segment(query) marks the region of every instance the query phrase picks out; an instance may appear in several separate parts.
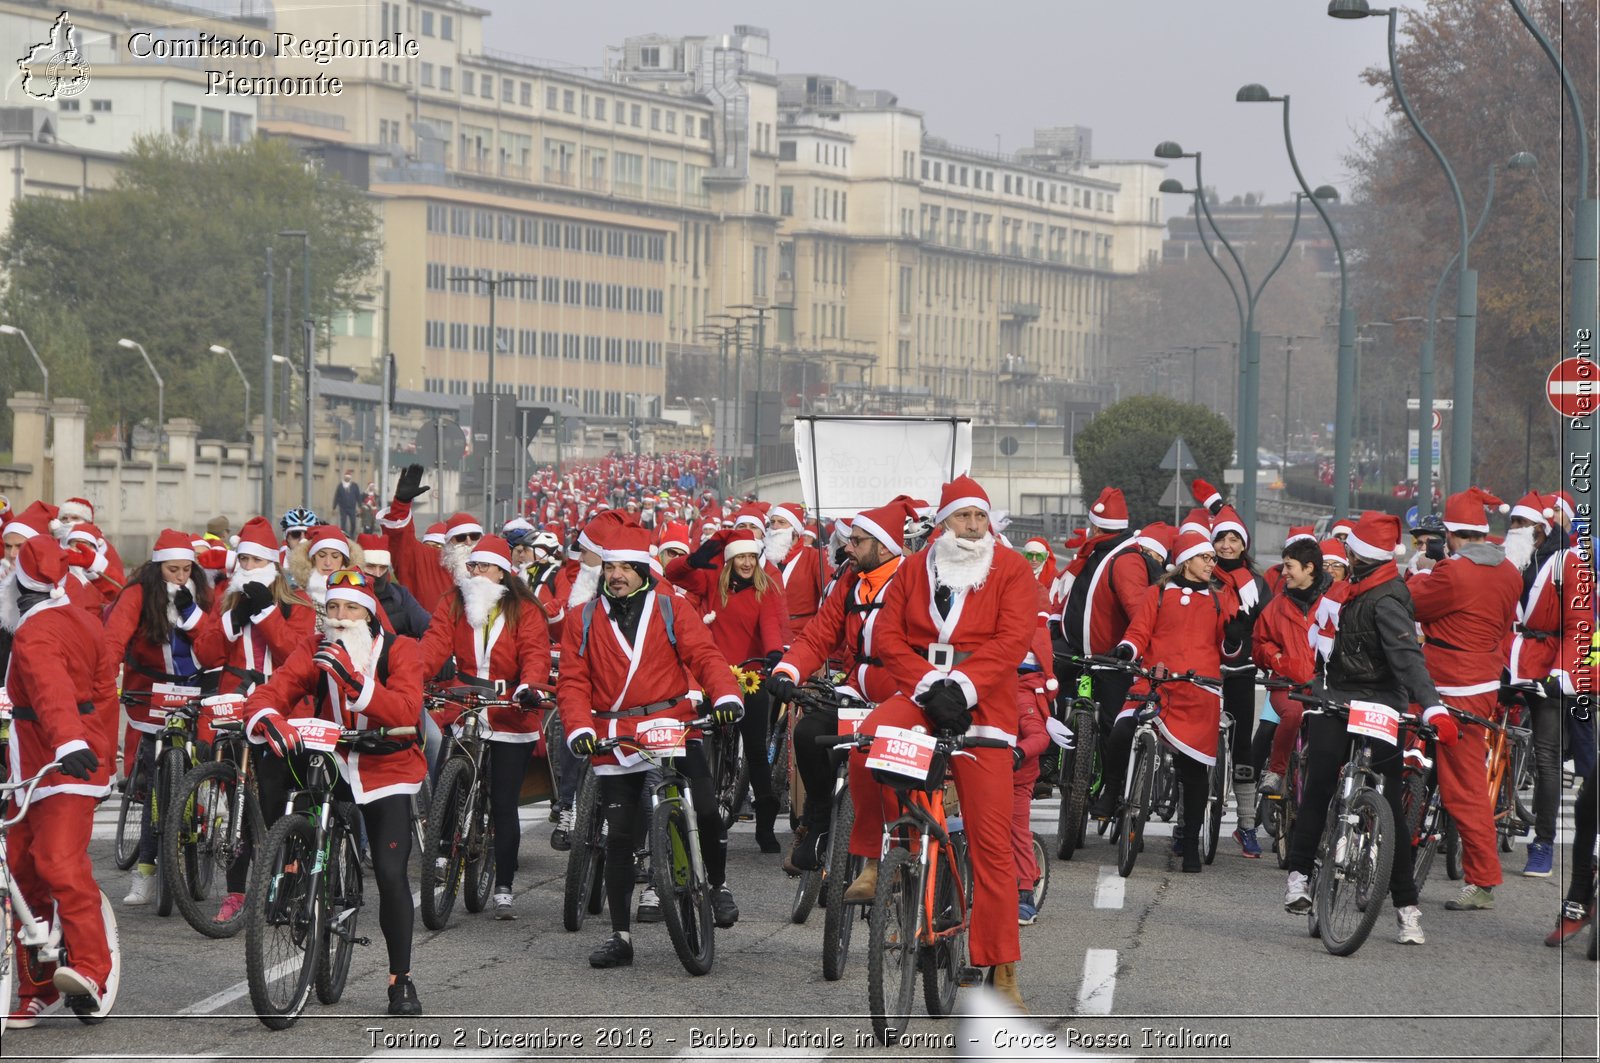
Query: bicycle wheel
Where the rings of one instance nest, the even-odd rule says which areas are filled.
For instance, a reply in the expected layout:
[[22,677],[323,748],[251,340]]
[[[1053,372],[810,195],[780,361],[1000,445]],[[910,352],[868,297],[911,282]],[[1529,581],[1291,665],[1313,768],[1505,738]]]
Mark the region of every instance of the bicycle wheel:
[[357,920],[362,903],[362,871],[359,857],[354,804],[341,804],[335,810],[329,830],[329,858],[323,879],[324,902],[319,933],[319,957],[314,980],[317,1000],[326,1005],[336,1004],[342,995],[348,975],[356,939]]
[[1119,876],[1126,878],[1130,875],[1142,847],[1154,781],[1152,777],[1156,753],[1154,736],[1147,733],[1137,737],[1129,779],[1127,794],[1119,819],[1117,843]]
[[1229,777],[1225,734],[1219,738],[1216,761],[1209,767],[1207,775],[1208,797],[1204,812],[1204,817],[1199,837],[1204,863],[1208,865],[1212,864],[1217,853],[1222,818],[1225,811]]
[[281,1030],[294,1024],[307,1002],[316,965],[320,906],[313,887],[312,868],[316,860],[315,831],[308,818],[295,814],[282,817],[272,828],[256,856],[247,893],[246,940],[246,973],[252,1007],[259,1020],[270,1029]]
[[1278,819],[1279,832],[1275,840],[1275,848],[1279,869],[1286,871],[1288,867],[1290,846],[1299,809],[1298,801],[1300,790],[1301,754],[1298,749],[1291,751],[1284,776]]
[[796,880],[795,893],[791,903],[790,919],[793,924],[802,925],[807,921],[819,898],[823,877],[823,870],[819,867],[804,871]]
[[542,722],[543,738],[548,770],[551,778],[551,801],[558,803],[561,791],[560,758],[559,750],[565,745],[564,732],[558,712],[553,708],[546,711]]
[[718,751],[717,771],[714,776],[720,817],[725,831],[730,829],[737,822],[749,788],[750,768],[743,749],[742,739],[737,731],[729,729],[720,735],[716,744]]
[[1461,842],[1458,829],[1448,812],[1442,812],[1441,816],[1444,824],[1441,843],[1441,848],[1444,856],[1447,876],[1451,881],[1461,881],[1464,877],[1464,866]]
[[[248,786],[240,799],[237,765],[228,759],[200,764],[186,775],[180,785],[176,807],[193,808],[190,828],[163,834],[161,863],[168,868],[190,861],[198,868],[193,880],[210,883],[218,869],[225,876],[235,861],[242,858],[246,826],[259,818],[252,789]],[[211,890],[174,892],[174,903],[187,923],[199,933],[212,938],[231,938],[241,928],[243,909],[226,923],[214,922],[212,906],[205,903]]]
[[886,1046],[896,1044],[909,1025],[918,969],[918,936],[922,903],[920,874],[911,853],[903,848],[893,848],[881,859],[877,887],[869,919],[868,972],[869,1003],[875,1038]]
[[118,870],[126,871],[132,869],[138,858],[139,833],[150,784],[149,772],[141,759],[135,755],[133,765],[121,796],[114,846],[114,861]]
[[[944,1017],[953,1013],[962,971],[967,962],[967,932],[963,930],[930,946],[924,945],[918,949],[926,1008],[930,1017]],[[958,832],[952,832],[950,846],[940,848],[934,894],[934,909],[928,915],[929,922],[935,931],[958,925],[969,913],[970,872],[964,837]]]
[[1514,811],[1523,824],[1531,826],[1535,822],[1532,791],[1536,769],[1529,738],[1518,734],[1514,740],[1511,765],[1508,774],[1511,783]]
[[419,882],[421,915],[424,925],[431,930],[441,930],[447,925],[461,882],[469,828],[468,801],[471,784],[471,764],[463,758],[450,759],[440,773],[424,836]]
[[[1074,712],[1073,741],[1074,749],[1069,753],[1064,750],[1061,777],[1062,794],[1056,839],[1057,857],[1068,861],[1082,842],[1086,824],[1090,790],[1094,773],[1094,752],[1097,741],[1097,722],[1092,708]],[[1070,755],[1070,769],[1067,759]]]
[[842,977],[847,962],[852,934],[859,915],[857,907],[845,905],[843,896],[849,884],[864,868],[865,858],[852,856],[849,850],[849,839],[853,827],[854,811],[848,788],[843,788],[835,794],[829,833],[825,882],[823,945],[823,973],[826,981],[835,981]]
[[152,827],[157,833],[158,864],[155,876],[157,915],[168,917],[174,908],[174,894],[192,890],[192,884],[183,875],[181,861],[168,865],[159,856],[166,846],[165,837],[170,832],[182,832],[188,829],[182,807],[178,800],[182,777],[188,769],[187,756],[181,748],[169,747],[161,756],[156,769],[156,798],[152,814]]
[[695,873],[690,847],[693,843],[688,816],[681,798],[668,798],[655,808],[652,821],[651,842],[652,873],[667,929],[681,963],[693,975],[704,975],[710,972],[714,959],[714,919],[712,905],[712,887]]
[[1413,877],[1415,886],[1419,894],[1428,878],[1441,845],[1438,822],[1443,810],[1435,803],[1433,807],[1427,810],[1419,827],[1413,853]]
[[1048,891],[1050,876],[1049,862],[1042,837],[1035,832],[1032,837],[1034,856],[1038,873],[1033,884],[1034,903],[1036,909],[1042,909],[1045,897]]
[[468,913],[481,913],[489,902],[494,884],[494,824],[490,808],[491,775],[487,756],[481,756],[475,794],[471,802],[470,818],[465,857],[463,904]]
[[601,831],[603,818],[599,806],[599,777],[591,770],[585,770],[580,779],[575,801],[575,822],[571,837],[572,844],[568,852],[563,893],[562,918],[565,929],[574,932],[581,929],[589,910],[589,898],[604,874],[604,846]]
[[778,721],[770,740],[768,750],[769,775],[774,796],[778,803],[778,815],[790,812],[791,780],[791,763],[787,723],[786,718]]
[[1341,956],[1351,955],[1361,947],[1375,923],[1388,888],[1396,838],[1392,813],[1386,801],[1374,790],[1363,786],[1353,794],[1346,809],[1332,809],[1329,816],[1338,819],[1331,852],[1326,853],[1317,885],[1321,940],[1328,952]]
[[1162,750],[1153,775],[1152,800],[1151,808],[1154,814],[1163,822],[1171,822],[1177,811],[1179,786],[1175,770],[1170,755]]

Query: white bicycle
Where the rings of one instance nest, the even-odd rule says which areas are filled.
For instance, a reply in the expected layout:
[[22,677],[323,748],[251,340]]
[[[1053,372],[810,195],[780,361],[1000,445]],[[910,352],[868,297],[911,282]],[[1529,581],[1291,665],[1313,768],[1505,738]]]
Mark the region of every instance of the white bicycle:
[[[11,873],[6,855],[5,836],[26,815],[36,789],[45,775],[59,767],[59,763],[51,763],[29,780],[0,783],[0,918],[3,928],[3,949],[0,953],[0,1022],[0,1031],[4,1030],[11,1007],[14,976],[19,967],[25,963],[37,981],[45,981],[44,974],[52,967],[69,963],[68,948],[63,942],[59,913],[53,904],[46,922],[33,913]],[[117,923],[109,900],[101,890],[100,901],[112,966],[97,1009],[87,996],[66,995],[65,1004],[84,1024],[102,1023],[114,1007],[120,986],[121,960]],[[2,816],[7,799],[15,800],[18,807],[15,816]]]

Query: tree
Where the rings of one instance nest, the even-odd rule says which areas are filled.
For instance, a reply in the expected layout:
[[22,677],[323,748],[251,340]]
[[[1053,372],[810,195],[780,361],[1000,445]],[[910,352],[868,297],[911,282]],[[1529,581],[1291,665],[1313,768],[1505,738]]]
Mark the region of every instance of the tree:
[[[313,315],[319,322],[350,306],[378,257],[377,213],[365,195],[333,173],[311,165],[283,141],[257,140],[238,146],[164,137],[140,139],[126,156],[113,190],[81,199],[29,198],[14,204],[10,230],[0,243],[0,261],[10,278],[3,305],[4,318],[26,329],[52,370],[52,393],[87,398],[94,427],[155,416],[156,386],[136,353],[116,346],[122,336],[141,342],[166,382],[166,415],[195,417],[205,434],[231,439],[241,432],[240,381],[226,358],[207,353],[213,343],[232,349],[258,392],[264,333],[264,259],[266,247],[295,269],[296,291],[276,295],[291,300],[299,319],[301,241],[276,236],[281,229],[311,232]],[[36,377],[19,344],[0,344],[8,382]],[[62,374],[54,368],[63,357],[78,368]]]
[[1218,483],[1233,451],[1233,431],[1227,421],[1203,406],[1179,402],[1159,396],[1141,395],[1120,401],[1105,409],[1076,437],[1076,453],[1084,503],[1088,508],[1106,485],[1122,489],[1130,512],[1131,527],[1171,515],[1159,502],[1172,477],[1172,471],[1160,469],[1159,464],[1178,435],[1183,437],[1199,468],[1183,474],[1186,480],[1198,476]]

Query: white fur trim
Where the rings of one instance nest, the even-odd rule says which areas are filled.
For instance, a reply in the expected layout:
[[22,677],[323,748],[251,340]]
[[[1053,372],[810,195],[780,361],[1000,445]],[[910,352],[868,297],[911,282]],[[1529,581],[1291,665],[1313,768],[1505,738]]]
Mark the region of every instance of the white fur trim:
[[500,568],[505,572],[510,573],[514,571],[509,561],[494,551],[476,550],[470,553],[467,560],[471,562],[490,564]]
[[1481,523],[1443,521],[1446,529],[1453,532],[1475,532],[1487,534],[1490,529],[1486,519]]
[[1174,569],[1182,565],[1188,560],[1205,553],[1215,553],[1215,549],[1212,543],[1205,543],[1197,544],[1179,553],[1176,557],[1172,559],[1170,567]]
[[197,603],[190,607],[188,616],[176,625],[179,629],[187,632],[193,630],[197,625],[205,614]]
[[376,616],[375,595],[365,588],[359,588],[344,586],[339,586],[328,589],[325,601],[343,601],[360,605]]
[[86,750],[90,748],[86,741],[78,739],[68,741],[54,750],[52,759],[58,761],[67,755],[78,750],[82,749]]
[[762,547],[760,541],[738,539],[731,541],[725,546],[723,554],[724,560],[730,560],[736,556],[747,554],[760,554]]
[[1129,521],[1125,519],[1114,519],[1102,517],[1092,512],[1089,516],[1090,522],[1100,528],[1107,530],[1125,530],[1129,525]]
[[974,724],[969,729],[968,733],[973,736],[1003,740],[1009,745],[1016,745],[1017,736],[998,727],[990,725]]
[[969,708],[976,708],[978,701],[978,693],[974,683],[961,669],[954,669],[948,673],[947,678],[956,683],[962,689]]
[[374,675],[369,671],[363,677],[363,685],[359,696],[350,704],[350,708],[358,712],[364,712],[370,703],[375,693],[376,683]]
[[798,532],[804,531],[803,522],[796,517],[790,510],[782,506],[774,506],[769,513],[769,518],[776,517],[783,520]]
[[363,553],[364,562],[375,566],[392,567],[392,553],[387,549],[365,549]]
[[603,562],[626,562],[646,564],[655,567],[655,560],[647,551],[627,550],[608,550],[601,553]]
[[1389,560],[1394,555],[1388,550],[1367,543],[1351,532],[1345,540],[1346,548],[1352,553],[1368,560],[1381,561]]
[[953,513],[963,508],[974,507],[980,509],[988,516],[991,512],[989,500],[976,496],[963,496],[955,499],[938,509],[934,515],[934,522],[942,524]]
[[1219,521],[1213,524],[1210,533],[1213,542],[1225,532],[1231,531],[1239,535],[1248,549],[1249,543],[1249,537],[1243,523],[1228,519]]
[[896,556],[903,556],[904,551],[902,535],[893,535],[863,514],[856,516],[852,527],[862,529],[882,544]]
[[785,660],[780,662],[773,670],[773,675],[781,672],[787,676],[793,681],[798,684],[801,678],[796,667]]
[[265,545],[250,541],[241,541],[236,548],[236,554],[274,562],[278,562],[278,551]]
[[570,750],[577,738],[586,735],[593,737],[597,737],[597,733],[593,727],[583,727],[567,735],[567,743]]
[[69,500],[60,504],[58,508],[58,519],[64,522],[75,518],[79,521],[93,521],[94,515],[90,509],[79,503]]
[[409,526],[412,522],[411,510],[408,505],[405,516],[399,519],[391,518],[390,513],[390,507],[386,506],[376,514],[377,522],[386,529],[400,529]]
[[192,563],[196,561],[196,554],[192,547],[184,547],[152,551],[151,560],[159,564],[170,561],[188,561]]
[[1437,691],[1441,696],[1452,697],[1467,697],[1498,692],[1500,685],[1498,679],[1490,681],[1458,686],[1437,686]]
[[1165,560],[1168,554],[1167,548],[1160,542],[1153,538],[1141,535],[1136,538],[1135,542],[1137,546],[1148,550],[1159,555],[1161,559]]
[[462,535],[473,534],[483,534],[482,525],[475,521],[465,521],[459,524],[448,526],[445,533],[447,539]]

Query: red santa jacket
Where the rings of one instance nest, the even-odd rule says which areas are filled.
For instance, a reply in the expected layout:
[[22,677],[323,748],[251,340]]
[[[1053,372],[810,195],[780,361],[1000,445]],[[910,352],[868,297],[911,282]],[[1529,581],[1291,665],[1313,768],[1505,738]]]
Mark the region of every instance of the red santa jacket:
[[112,603],[126,583],[126,575],[122,561],[113,546],[107,542],[104,551],[97,553],[92,564],[87,567],[74,567],[72,571],[77,580],[85,584],[98,596],[101,610]]
[[[1015,742],[1017,735],[1017,668],[1029,651],[1038,619],[1036,583],[1031,568],[1018,552],[997,545],[988,575],[981,585],[954,593],[948,615],[941,616],[934,601],[936,581],[932,546],[906,559],[892,582],[877,626],[879,653],[903,693],[916,698],[936,681],[949,678],[961,687],[973,712],[973,734]],[[955,649],[954,665],[947,674],[931,665],[928,646],[947,643]]]
[[1269,600],[1256,621],[1253,631],[1255,662],[1263,669],[1274,675],[1298,684],[1309,684],[1316,677],[1319,633],[1318,612],[1321,594],[1303,605],[1285,591]]
[[[634,639],[627,641],[610,617],[611,600],[605,595],[573,611],[563,635],[561,671],[557,683],[557,702],[568,744],[583,734],[631,738],[646,719],[667,717],[688,722],[697,714],[687,694],[698,686],[714,705],[743,702],[727,660],[717,649],[705,624],[679,601],[664,606],[655,588],[645,591]],[[597,774],[618,774],[648,770],[652,765],[638,754],[621,750],[598,755],[592,760]],[[587,612],[589,623],[585,641],[583,617]]]
[[1419,572],[1407,581],[1417,620],[1425,636],[1423,651],[1427,669],[1442,697],[1463,697],[1497,692],[1508,657],[1506,640],[1518,610],[1522,587],[1521,571],[1504,557],[1503,549],[1486,544],[1470,543],[1458,554]]
[[[1208,587],[1197,591],[1176,583],[1150,586],[1123,639],[1149,667],[1160,663],[1173,673],[1192,670],[1201,676],[1219,678],[1225,658],[1222,648],[1225,624],[1238,609],[1232,594]],[[1174,682],[1162,688],[1166,701],[1156,726],[1177,749],[1208,765],[1214,764],[1218,745],[1221,707],[1221,689],[1189,682]],[[1142,679],[1136,682],[1129,694],[1147,694],[1150,684]]]
[[[353,698],[345,697],[341,687],[312,661],[320,643],[320,634],[306,639],[245,702],[245,712],[252,743],[260,740],[252,733],[262,717],[272,713],[290,717],[311,717],[334,721],[344,728],[361,729],[420,725],[423,675],[418,641],[379,632],[368,662],[356,662],[366,679],[361,693]],[[417,793],[428,768],[419,742],[395,752],[378,754],[340,746],[337,755],[342,775],[360,805],[393,795]]]
[[[551,650],[548,628],[541,612],[525,603],[515,623],[509,625],[503,607],[484,628],[473,627],[461,608],[459,590],[441,600],[420,643],[421,665],[424,676],[434,676],[448,658],[455,657],[458,676],[493,682],[511,697],[526,687],[547,685],[550,670]],[[492,740],[507,742],[534,742],[539,734],[542,714],[513,708],[491,708],[487,716]]]
[[790,644],[792,639],[788,618],[788,601],[775,570],[769,565],[766,570],[772,585],[758,600],[753,586],[733,592],[724,603],[719,585],[720,568],[694,569],[687,555],[673,560],[664,570],[668,581],[683,588],[691,602],[698,601],[705,611],[704,618],[719,651],[730,664],[735,666],[748,659],[765,656]]
[[219,694],[238,693],[249,694],[254,687],[271,675],[277,665],[288,658],[315,630],[316,612],[309,600],[299,594],[297,603],[286,608],[275,602],[248,619],[242,628],[235,628],[230,612],[223,609],[224,592],[216,597],[214,621],[197,634],[195,642],[196,652],[208,662],[217,662],[224,669],[217,688]]
[[[162,645],[153,644],[138,634],[139,619],[144,600],[143,587],[135,583],[126,587],[113,606],[106,620],[103,635],[107,650],[113,660],[123,666],[122,689],[124,694],[147,694],[155,683],[195,685],[198,672],[221,665],[222,657],[205,657],[197,644],[207,643],[208,628],[217,623],[216,617],[195,605]],[[130,723],[135,729],[148,733],[157,733],[162,727],[152,719],[146,698],[136,697],[124,703]]]
[[1591,693],[1595,690],[1595,668],[1588,663],[1590,640],[1596,629],[1594,578],[1576,547],[1552,555],[1539,570],[1523,610],[1510,661],[1513,682],[1532,683],[1553,676],[1566,694]]
[[1133,539],[1129,539],[1115,547],[1087,577],[1090,581],[1084,613],[1083,645],[1090,654],[1107,654],[1122,638],[1133,615],[1137,611],[1150,584],[1148,563]]
[[99,623],[64,597],[47,599],[24,613],[14,633],[5,686],[13,711],[12,735],[8,745],[9,779],[31,778],[46,764],[80,748],[92,748],[100,765],[86,782],[52,771],[34,792],[37,800],[61,793],[103,797],[110,793],[109,781],[117,746],[116,658],[107,649]]
[[779,567],[780,574],[787,598],[788,619],[792,632],[800,632],[818,612],[823,588],[822,572],[819,562],[819,552],[814,543],[797,536],[797,541]]
[[394,578],[409,590],[421,602],[436,602],[454,589],[454,581],[450,573],[440,563],[439,551],[421,542],[413,533],[411,504],[392,500],[388,507],[378,514],[378,521],[384,528],[391,555]]
[[880,568],[890,570],[882,575],[875,594],[870,594],[853,566],[833,586],[816,617],[800,632],[775,671],[783,671],[798,683],[810,676],[831,657],[841,661],[849,683],[865,700],[876,703],[891,697],[897,690],[897,682],[874,651],[877,627],[888,589],[904,558],[896,557]]

